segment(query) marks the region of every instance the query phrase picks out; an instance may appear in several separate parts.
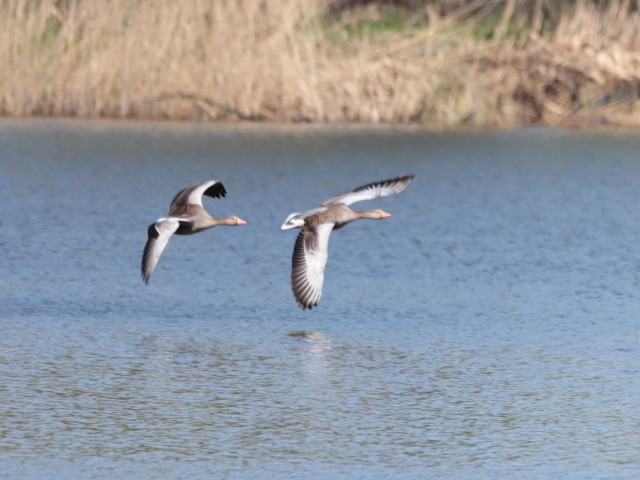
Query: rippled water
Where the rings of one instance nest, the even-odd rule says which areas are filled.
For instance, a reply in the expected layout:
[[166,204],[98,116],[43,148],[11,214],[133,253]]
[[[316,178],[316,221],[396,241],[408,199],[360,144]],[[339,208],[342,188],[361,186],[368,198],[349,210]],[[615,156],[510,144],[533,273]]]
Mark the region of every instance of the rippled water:
[[[4,199],[0,212],[0,479],[62,478],[637,478],[640,474],[640,288],[640,139],[634,134],[530,130],[496,133],[431,133],[409,130],[245,127],[127,123],[0,123],[0,183]],[[364,183],[406,173],[416,173],[415,182],[401,194],[369,203],[394,214],[383,222],[358,222],[332,235],[323,299],[317,310],[302,312],[295,304],[289,288],[289,268],[295,233],[278,229],[285,216]],[[217,229],[171,240],[148,287],[139,278],[139,264],[148,224],[167,213],[168,203],[181,187],[212,178],[222,179],[229,193],[225,200],[205,199],[205,207],[215,215],[237,214],[249,222],[245,227]]]

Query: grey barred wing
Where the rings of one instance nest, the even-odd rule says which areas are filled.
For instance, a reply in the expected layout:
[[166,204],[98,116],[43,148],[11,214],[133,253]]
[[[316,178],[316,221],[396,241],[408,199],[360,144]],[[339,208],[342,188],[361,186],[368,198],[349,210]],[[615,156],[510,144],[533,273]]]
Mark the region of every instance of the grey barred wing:
[[310,309],[318,304],[321,297],[324,280],[324,272],[328,257],[328,247],[329,237],[334,225],[330,224],[321,224],[315,227],[303,227],[297,237],[292,258],[292,267],[291,280],[292,290],[297,303],[303,309]]
[[410,185],[414,177],[414,174],[366,184],[355,189],[350,192],[334,196],[326,200],[322,205],[329,205],[339,203],[347,205],[360,201],[374,199],[378,197],[393,195],[401,192]]

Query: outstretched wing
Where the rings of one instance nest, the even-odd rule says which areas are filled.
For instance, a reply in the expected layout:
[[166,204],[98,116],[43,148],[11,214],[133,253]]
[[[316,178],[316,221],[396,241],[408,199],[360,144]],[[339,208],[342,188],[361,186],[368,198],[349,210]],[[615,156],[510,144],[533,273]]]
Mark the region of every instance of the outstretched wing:
[[227,192],[223,184],[216,180],[211,180],[204,183],[185,188],[176,194],[171,203],[171,209],[176,205],[185,204],[190,204],[202,206],[202,196],[204,195],[216,198],[225,197]]
[[302,228],[305,223],[305,218],[323,211],[327,211],[327,207],[319,207],[307,211],[302,213],[297,212],[289,214],[281,226],[282,230],[294,228]]
[[174,218],[162,218],[155,223],[150,225],[148,229],[148,239],[144,249],[142,260],[141,270],[142,278],[145,284],[149,283],[151,275],[155,269],[160,257],[172,235],[176,232],[181,222]]
[[312,227],[305,225],[301,230],[296,240],[292,260],[291,284],[293,293],[297,303],[302,309],[311,308],[318,305],[322,292],[325,268],[328,257],[328,245],[330,234],[333,228],[334,223],[326,223]]
[[338,203],[342,203],[348,206],[353,203],[365,200],[371,200],[381,196],[387,196],[399,193],[405,189],[410,184],[414,177],[414,174],[376,182],[359,187],[350,192],[334,196],[328,199],[321,204],[324,206]]

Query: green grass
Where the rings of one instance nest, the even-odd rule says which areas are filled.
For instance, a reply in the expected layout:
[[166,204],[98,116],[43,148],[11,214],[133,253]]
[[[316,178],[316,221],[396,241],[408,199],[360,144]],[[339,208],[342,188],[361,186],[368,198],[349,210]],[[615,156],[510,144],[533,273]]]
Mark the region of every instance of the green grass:
[[377,18],[368,18],[365,16],[353,19],[345,18],[335,20],[331,20],[324,26],[327,38],[334,43],[341,44],[356,41],[372,39],[388,34],[403,33],[410,33],[418,31],[427,27],[427,23],[422,16],[412,14],[409,11],[401,9],[381,9]]
[[62,23],[57,16],[53,15],[49,15],[46,20],[44,28],[40,36],[40,40],[44,45],[48,45],[52,43],[56,38],[59,34],[62,28]]

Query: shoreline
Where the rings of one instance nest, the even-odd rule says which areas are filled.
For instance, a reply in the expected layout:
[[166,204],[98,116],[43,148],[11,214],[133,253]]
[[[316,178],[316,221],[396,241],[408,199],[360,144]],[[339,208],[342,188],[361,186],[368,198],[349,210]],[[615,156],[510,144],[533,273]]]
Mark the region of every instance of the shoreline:
[[[332,17],[327,14],[328,0],[269,0],[181,2],[158,0],[150,10],[144,0],[115,0],[107,6],[74,0],[25,0],[0,3],[0,64],[8,66],[0,75],[0,117],[107,119],[141,121],[182,121],[333,125],[412,125],[435,130],[454,128],[520,128],[528,126],[556,126],[564,128],[640,128],[640,33],[638,12],[625,0],[600,3],[540,0],[530,3],[542,10],[531,13],[524,3],[511,0],[470,3],[486,6],[473,10],[463,7],[440,14],[429,8],[392,9],[382,1],[350,9]],[[547,8],[552,16],[539,15]]]
[[235,131],[242,130],[248,131],[281,133],[294,132],[331,132],[347,134],[361,132],[380,132],[381,134],[394,132],[448,134],[454,133],[471,134],[515,133],[525,131],[563,131],[589,134],[596,133],[613,133],[637,135],[638,127],[629,125],[597,124],[592,123],[563,125],[539,125],[489,126],[431,126],[423,124],[361,123],[316,123],[274,122],[253,122],[229,120],[208,121],[171,119],[148,119],[140,118],[130,119],[108,118],[48,117],[6,117],[0,117],[0,129],[24,126],[77,126],[91,128],[99,127],[114,128],[156,129],[154,128],[217,130]]

